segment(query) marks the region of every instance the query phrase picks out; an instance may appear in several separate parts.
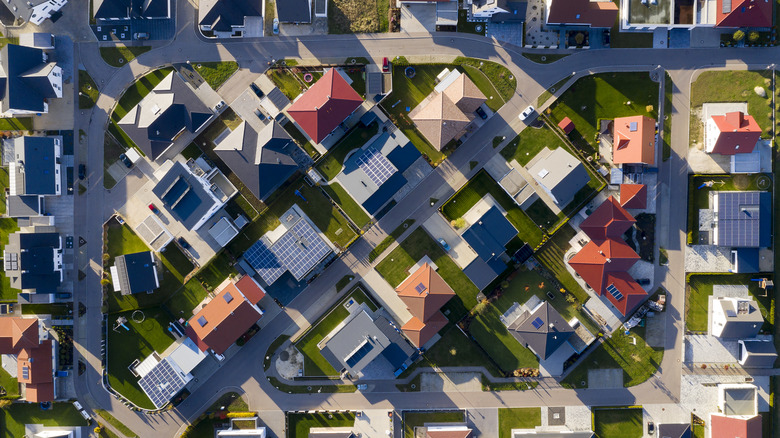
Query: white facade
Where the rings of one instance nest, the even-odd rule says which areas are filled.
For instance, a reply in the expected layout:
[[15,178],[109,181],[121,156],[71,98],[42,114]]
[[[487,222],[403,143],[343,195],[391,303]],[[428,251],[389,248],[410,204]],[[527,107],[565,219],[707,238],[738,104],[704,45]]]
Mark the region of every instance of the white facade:
[[52,14],[60,10],[67,2],[67,0],[47,0],[47,1],[32,7],[32,13],[29,22],[36,25],[40,25],[42,22],[51,17]]
[[712,153],[715,145],[720,134],[720,131],[711,116],[705,123],[704,141],[705,147],[705,151],[708,153]]

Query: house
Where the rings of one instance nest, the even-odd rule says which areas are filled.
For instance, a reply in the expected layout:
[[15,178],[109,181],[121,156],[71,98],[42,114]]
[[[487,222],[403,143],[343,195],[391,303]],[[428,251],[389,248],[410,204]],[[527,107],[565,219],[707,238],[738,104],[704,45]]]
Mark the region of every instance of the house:
[[151,251],[142,252],[116,256],[115,263],[110,269],[115,292],[121,292],[122,295],[126,295],[142,293],[151,293],[155,290],[160,287],[156,258]]
[[478,0],[472,2],[472,17],[477,18],[486,18],[493,22],[524,22],[526,16],[527,2],[519,2],[507,0]]
[[139,377],[138,385],[153,403],[157,409],[161,409],[194,378],[191,372],[197,366],[207,357],[188,336],[177,339],[175,348],[165,350],[171,352],[166,356],[162,357],[155,351],[142,361],[135,360],[128,368],[135,376]]
[[399,297],[406,305],[413,317],[403,325],[402,330],[410,341],[419,348],[427,343],[447,324],[448,320],[440,310],[456,294],[453,290],[431,265],[426,262],[400,284],[396,289]]
[[162,19],[171,18],[171,13],[170,0],[92,0],[92,16],[97,20],[105,20],[109,21],[114,20],[145,19]]
[[738,340],[738,362],[744,368],[773,368],[778,355],[773,342],[769,340],[748,339],[742,340]]
[[456,70],[445,69],[438,76],[440,81],[429,96],[410,112],[409,116],[415,124],[420,132],[433,147],[440,151],[450,142],[458,139],[465,134],[467,128],[476,117],[475,111],[486,102],[486,98],[476,85],[464,74]]
[[610,239],[621,239],[623,234],[637,222],[631,214],[627,212],[613,196],[610,196],[591,213],[580,225],[580,229],[588,235],[592,240],[599,241]]
[[241,181],[259,200],[263,201],[294,174],[299,167],[291,155],[293,150],[297,147],[284,129],[275,121],[268,124],[259,132],[243,120],[240,125],[215,146],[214,151],[219,157]]
[[315,143],[320,143],[332,133],[340,124],[346,120],[362,105],[363,99],[335,69],[331,68],[312,86],[294,102],[286,111],[289,115]]
[[4,4],[10,14],[14,16],[19,25],[24,24],[25,21],[35,25],[41,25],[45,20],[50,18],[55,15],[60,14],[59,12],[64,5],[67,4],[67,0],[7,0]]
[[61,196],[61,167],[62,137],[58,136],[46,137],[38,137],[25,136],[3,140],[3,150],[4,164],[8,166],[9,182],[9,188],[7,194],[7,214],[11,217],[29,217],[38,216],[44,213],[44,196]]
[[24,385],[24,397],[27,402],[36,403],[52,402],[55,397],[55,389],[53,373],[54,367],[53,345],[52,340],[46,338],[46,332],[40,330],[38,318],[2,317],[0,321],[0,354],[16,356],[17,374],[18,383]]
[[[266,438],[266,427],[257,425],[257,417],[251,418],[238,418],[230,420],[230,427],[225,429],[216,429],[216,438],[230,437],[235,438],[248,438],[252,437],[257,438]],[[248,428],[245,426],[248,421],[254,421],[254,427]],[[239,421],[243,424],[241,427],[233,422]]]
[[[3,250],[4,272],[10,280],[10,287],[24,292],[45,293],[50,294],[55,293],[63,280],[62,257],[62,243],[60,235],[55,232],[40,231],[36,232],[15,232],[8,236],[9,241]],[[40,227],[45,230],[51,227]]]
[[250,36],[259,37],[263,36],[263,7],[262,0],[201,0],[198,6],[198,23],[201,31],[211,33],[216,37],[223,38]]
[[740,339],[753,338],[759,333],[764,322],[759,306],[755,300],[731,297],[713,297],[712,301],[711,328],[711,334],[721,338],[732,339],[736,338]]
[[705,150],[708,153],[716,153],[725,155],[744,154],[748,154],[752,152],[760,139],[762,131],[753,117],[740,111],[736,111],[720,115],[713,115],[705,122],[705,132],[704,136]]
[[773,11],[771,2],[756,0],[717,0],[717,6],[715,7],[716,21],[716,27],[727,28],[770,28],[773,24]]
[[463,232],[461,236],[466,242],[477,254],[480,259],[498,276],[506,270],[507,264],[501,259],[506,250],[506,246],[518,233],[517,229],[506,218],[502,212],[497,206],[492,206]]
[[438,424],[437,425],[427,426],[426,429],[426,438],[472,438],[472,429],[465,425],[453,424],[454,425]]
[[548,302],[543,301],[528,313],[521,315],[513,322],[508,325],[508,332],[523,345],[539,356],[541,360],[547,359],[574,334],[574,330],[569,324]]
[[119,120],[118,124],[148,158],[153,161],[162,155],[185,131],[194,135],[207,125],[214,116],[210,109],[202,102],[191,87],[175,72],[171,72],[164,78],[134,107],[123,117]]
[[611,28],[615,23],[618,17],[618,6],[614,2],[607,0],[545,0],[547,25],[559,25],[582,26],[597,28]]
[[758,411],[758,397],[757,388],[751,384],[718,384],[718,411],[710,414],[710,423],[711,438],[760,438],[762,434],[762,418]]
[[713,244],[721,247],[744,248],[766,248],[772,245],[771,226],[771,193],[754,191],[710,191],[709,200],[712,213],[712,227],[711,238]]
[[276,0],[276,13],[278,18],[281,23],[289,23],[302,24],[311,23],[312,18],[311,5],[311,0]]
[[556,204],[562,207],[566,206],[582,188],[589,184],[590,178],[586,170],[580,161],[562,148],[557,148],[541,159],[528,170],[531,175]]
[[0,111],[6,116],[29,115],[48,113],[48,99],[63,98],[63,85],[62,68],[54,62],[49,60],[48,55],[41,49],[9,44],[0,49]]
[[647,186],[644,184],[620,184],[620,206],[626,209],[643,209],[647,208]]
[[227,279],[213,291],[217,294],[198,312],[188,322],[186,328],[186,334],[198,347],[202,351],[212,350],[215,354],[223,354],[235,341],[252,327],[261,317],[263,312],[257,305],[265,295],[265,290],[250,276],[243,276],[238,282]]
[[308,438],[355,438],[355,434],[352,432],[351,428],[337,427],[311,427],[308,434]]
[[682,424],[664,423],[658,425],[658,436],[665,438],[692,438],[692,432],[690,424]]
[[612,159],[614,164],[643,164],[651,166],[655,164],[655,145],[656,123],[654,119],[646,116],[631,116],[629,117],[622,117],[614,119],[612,127],[613,132],[613,155]]

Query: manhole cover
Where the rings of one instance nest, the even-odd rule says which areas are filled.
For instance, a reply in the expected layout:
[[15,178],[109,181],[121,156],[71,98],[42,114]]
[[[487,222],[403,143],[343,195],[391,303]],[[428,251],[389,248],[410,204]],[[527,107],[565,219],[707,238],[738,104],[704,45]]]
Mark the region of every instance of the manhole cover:
[[289,352],[285,350],[280,353],[280,359],[283,361],[288,361],[290,357],[290,356]]

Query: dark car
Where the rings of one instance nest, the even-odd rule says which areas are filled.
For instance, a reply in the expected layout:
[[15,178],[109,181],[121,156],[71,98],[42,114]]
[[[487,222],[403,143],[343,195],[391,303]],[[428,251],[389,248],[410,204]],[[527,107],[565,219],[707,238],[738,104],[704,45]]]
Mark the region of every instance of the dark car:
[[603,40],[603,44],[605,47],[609,47],[610,45],[610,32],[609,30],[605,30],[602,35]]
[[133,166],[133,162],[128,158],[126,154],[122,153],[124,154],[120,154],[119,158],[120,160],[127,168],[131,168]]
[[250,87],[255,94],[256,94],[258,98],[262,98],[264,97],[264,93],[255,83],[251,83],[250,86]]
[[55,294],[56,299],[67,300],[72,298],[72,293],[68,292],[59,292]]
[[485,111],[480,107],[478,107],[475,112],[479,115],[481,119],[485,120],[487,119],[487,115]]
[[189,243],[182,237],[179,237],[177,240],[179,244],[182,248],[186,249],[190,247]]
[[649,285],[651,282],[652,281],[648,278],[640,278],[642,279],[638,279],[637,282],[640,285]]
[[13,313],[14,308],[12,304],[0,304],[0,314],[4,315]]
[[382,71],[385,72],[389,72],[390,68],[390,64],[388,58],[386,57],[383,58]]
[[647,426],[648,435],[653,435],[655,431],[655,426],[653,422],[649,422],[648,421]]
[[85,164],[79,164],[78,171],[78,176],[80,180],[81,180],[85,179],[86,175],[86,168]]
[[159,210],[157,208],[154,204],[149,204],[148,207],[154,214],[159,214]]
[[264,121],[266,118],[266,116],[258,109],[256,109],[255,112],[256,115],[259,119]]

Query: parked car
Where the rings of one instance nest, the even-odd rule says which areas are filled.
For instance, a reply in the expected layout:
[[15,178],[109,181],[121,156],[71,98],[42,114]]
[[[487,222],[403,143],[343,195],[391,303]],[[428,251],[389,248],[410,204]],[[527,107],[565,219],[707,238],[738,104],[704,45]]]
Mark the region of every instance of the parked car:
[[385,72],[389,72],[390,68],[390,66],[389,59],[386,57],[383,58],[382,71]]
[[86,176],[86,168],[85,164],[79,164],[78,171],[78,177],[80,180],[84,180]]
[[486,120],[488,116],[487,115],[485,111],[480,107],[478,107],[475,112],[479,115],[481,119]]
[[274,35],[278,35],[279,33],[279,22],[278,18],[274,18],[273,23],[273,33]]
[[127,168],[131,168],[133,166],[133,162],[128,158],[126,154],[122,153],[124,154],[120,154],[119,158],[120,160]]
[[605,47],[609,47],[610,45],[610,32],[609,30],[605,30],[602,35],[603,43],[603,44]]
[[451,249],[447,242],[442,238],[439,238],[438,241],[441,246],[446,250],[444,251],[450,251]]
[[156,206],[152,203],[148,205],[148,208],[155,214],[159,214],[159,211]]
[[138,32],[134,34],[134,39],[137,40],[148,40],[150,36],[149,33],[145,32]]
[[256,109],[255,112],[256,115],[259,119],[264,121],[266,118],[266,116],[258,109]]
[[368,385],[366,384],[358,384],[357,386],[357,390],[361,391],[365,391],[367,389]]
[[648,278],[640,278],[642,279],[637,279],[637,283],[640,285],[649,285],[651,282],[652,281]]
[[182,248],[186,249],[190,247],[189,243],[182,237],[179,237],[177,240],[179,244]]
[[72,293],[68,292],[59,292],[55,294],[55,297],[56,299],[67,300],[72,298]]
[[259,88],[257,84],[253,82],[253,83],[250,84],[250,87],[255,94],[256,94],[258,98],[263,98],[264,96],[264,92]]
[[0,315],[10,314],[13,313],[13,304],[0,304]]
[[649,435],[653,435],[655,431],[655,426],[653,422],[648,422],[647,425],[647,430]]
[[520,120],[524,121],[530,117],[535,111],[534,107],[532,106],[528,106],[519,116]]

